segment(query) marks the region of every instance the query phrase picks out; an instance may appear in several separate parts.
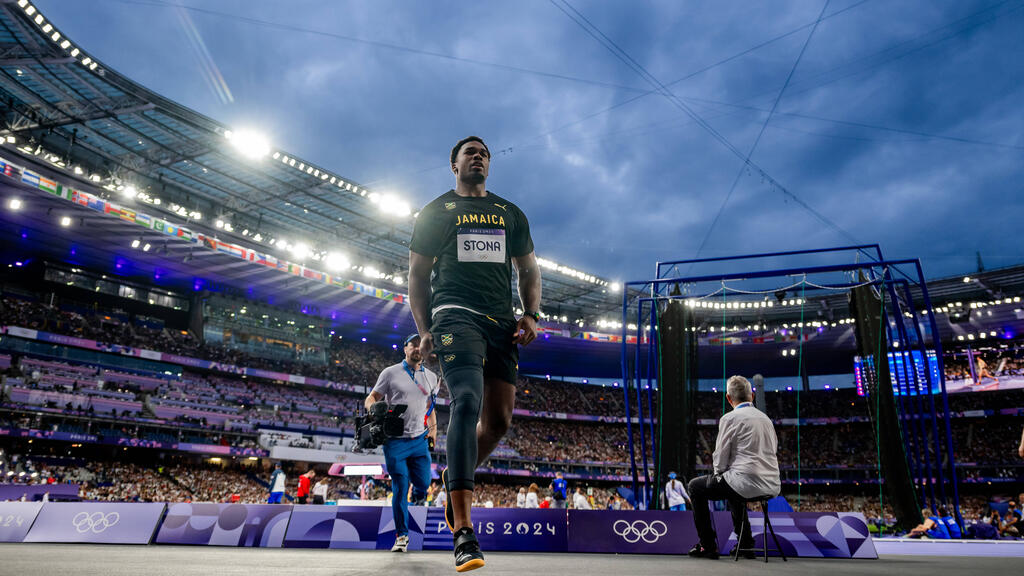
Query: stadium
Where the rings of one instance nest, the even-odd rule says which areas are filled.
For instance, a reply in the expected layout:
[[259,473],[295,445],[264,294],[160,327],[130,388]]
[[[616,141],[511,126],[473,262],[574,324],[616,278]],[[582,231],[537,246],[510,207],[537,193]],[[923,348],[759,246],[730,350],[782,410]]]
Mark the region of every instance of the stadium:
[[[436,420],[428,489],[411,501],[407,557],[388,553],[398,534],[391,504],[411,497],[393,493],[388,455],[363,441],[364,416],[380,378],[424,332],[414,317],[413,237],[428,208],[382,184],[356,181],[354,164],[313,161],[275,146],[258,132],[223,123],[119,73],[65,33],[60,3],[0,2],[0,98],[4,109],[0,162],[0,537],[6,573],[201,573],[215,568],[249,573],[450,570],[453,530],[446,517],[449,424],[462,405],[446,384],[453,353],[423,360],[442,379],[426,415]],[[665,487],[719,472],[716,445],[736,374],[750,379],[753,405],[768,418],[777,436],[778,493],[748,501],[761,570],[888,572],[901,567],[938,573],[995,567],[998,558],[1024,556],[1021,516],[1024,408],[1024,252],[1006,238],[1007,266],[956,265],[935,276],[902,246],[860,241],[795,195],[752,159],[752,147],[735,179],[757,179],[839,235],[806,237],[795,248],[774,250],[768,240],[730,251],[665,250],[639,265],[631,248],[606,250],[600,274],[576,265],[575,242],[547,249],[534,222],[540,308],[520,300],[525,267],[511,284],[514,318],[536,317],[536,342],[517,351],[511,423],[475,470],[471,526],[488,556],[487,570],[584,573],[731,569],[686,557],[699,538],[689,495],[681,513]],[[724,501],[709,510],[717,532],[715,556],[741,550]],[[551,3],[594,37],[607,37],[569,3]],[[682,98],[667,98],[702,128],[706,122]],[[283,473],[282,503],[268,503],[280,478]],[[542,211],[510,196],[527,213]],[[445,135],[448,147],[467,134]]]

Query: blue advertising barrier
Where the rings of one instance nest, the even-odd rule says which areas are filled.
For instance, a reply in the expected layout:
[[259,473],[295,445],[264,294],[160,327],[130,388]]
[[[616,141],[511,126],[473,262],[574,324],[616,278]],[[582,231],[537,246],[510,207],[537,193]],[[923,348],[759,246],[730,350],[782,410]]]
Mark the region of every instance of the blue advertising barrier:
[[291,505],[260,504],[189,503],[171,504],[154,542],[158,544],[176,544],[281,548],[292,509]]
[[[866,520],[861,513],[793,513],[770,513],[771,523],[780,545],[787,556],[817,558],[856,558],[877,559],[878,555],[868,531]],[[731,514],[727,512],[714,512],[714,519],[717,531],[720,553],[728,553],[737,542],[737,536],[732,530]],[[764,547],[764,516],[758,512],[750,512],[749,517],[753,536],[757,547]],[[769,547],[774,551],[775,545],[769,537]]]
[[[390,506],[348,506],[184,503],[166,504],[87,502],[58,502],[38,503],[0,502],[0,542],[72,542],[137,544],[149,543],[228,546],[345,549],[389,549],[394,541],[394,524]],[[684,555],[698,540],[691,512],[474,508],[474,528],[484,551],[513,551]],[[772,525],[787,556],[823,558],[878,558],[863,515],[856,513],[778,513],[771,513]],[[410,550],[451,550],[453,540],[440,508],[410,507]],[[729,512],[714,512],[712,518],[717,530],[720,552],[727,553],[736,543]],[[763,516],[751,511],[752,532],[758,544],[763,542]]]
[[[375,549],[390,549],[395,539],[395,527],[391,508],[383,506],[346,506],[294,505],[283,545],[287,548]],[[409,550],[422,550],[427,511],[425,507],[411,506],[409,510]]]
[[699,538],[690,512],[656,511],[570,510],[568,514],[568,552],[603,553],[670,554],[686,554]]
[[[568,549],[568,530],[565,510],[494,508],[473,508],[472,513],[474,529],[483,550],[508,551],[564,552]],[[453,546],[452,535],[445,522],[442,508],[432,507],[427,509],[427,529],[422,547],[427,550],[451,550]]]
[[165,503],[73,502],[48,502],[43,505],[23,542],[131,544],[149,544],[165,509]]
[[43,504],[35,502],[0,502],[0,542],[22,542],[36,518]]

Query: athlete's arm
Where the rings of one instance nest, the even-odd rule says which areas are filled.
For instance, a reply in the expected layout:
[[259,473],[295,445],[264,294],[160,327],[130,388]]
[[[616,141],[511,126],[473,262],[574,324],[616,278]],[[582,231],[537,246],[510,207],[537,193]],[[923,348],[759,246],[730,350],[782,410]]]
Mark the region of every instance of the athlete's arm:
[[432,411],[428,417],[427,422],[428,436],[433,442],[436,446],[437,436],[437,432],[436,411]]
[[[539,267],[534,251],[523,256],[511,258],[518,271],[518,285],[520,298],[525,312],[538,312],[540,308],[541,294],[541,276]],[[525,315],[518,320],[513,341],[525,347],[537,337],[537,321],[532,317]]]
[[433,349],[433,343],[430,331],[430,305],[431,297],[430,276],[433,264],[433,258],[410,251],[409,294],[409,305],[421,339],[420,350],[424,359],[428,358]]

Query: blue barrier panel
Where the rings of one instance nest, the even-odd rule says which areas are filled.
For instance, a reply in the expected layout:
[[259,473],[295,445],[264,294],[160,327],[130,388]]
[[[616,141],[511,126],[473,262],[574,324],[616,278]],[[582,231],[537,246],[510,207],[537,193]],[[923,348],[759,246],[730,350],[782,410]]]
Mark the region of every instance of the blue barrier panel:
[[[472,515],[476,534],[484,551],[524,551],[563,552],[567,551],[568,532],[565,510],[522,509],[508,508],[473,508]],[[427,529],[422,547],[426,550],[451,550],[453,545],[452,536],[446,525],[442,508],[432,507],[427,509]]]
[[[377,549],[390,549],[394,542],[395,534],[393,515],[390,507],[367,506],[349,506],[295,505],[293,509],[283,546],[287,548]],[[423,534],[427,516],[425,507],[409,507],[409,550],[422,550]]]
[[290,505],[264,504],[190,503],[171,504],[154,542],[160,544],[178,544],[280,548],[282,544],[292,508]]
[[146,544],[150,542],[165,508],[164,503],[76,502],[48,502],[43,504],[32,527],[23,542],[63,542],[125,544]]
[[685,554],[699,539],[696,531],[691,512],[658,511],[570,510],[568,514],[568,552],[658,554]]
[[22,542],[32,525],[44,503],[30,502],[0,502],[0,542]]
[[[787,556],[823,558],[860,558],[877,559],[877,554],[863,515],[859,513],[777,513],[771,512],[771,522],[780,545]],[[721,553],[728,553],[737,542],[736,534],[732,530],[731,515],[727,512],[714,512],[714,518]],[[758,547],[762,547],[764,535],[763,515],[758,512],[749,512],[752,534]],[[769,547],[774,550],[775,545],[769,535]]]
[[23,496],[29,502],[41,501],[44,494],[49,494],[51,500],[59,499],[63,501],[78,500],[79,484],[36,484],[32,485],[22,484],[0,484],[0,501],[19,501]]

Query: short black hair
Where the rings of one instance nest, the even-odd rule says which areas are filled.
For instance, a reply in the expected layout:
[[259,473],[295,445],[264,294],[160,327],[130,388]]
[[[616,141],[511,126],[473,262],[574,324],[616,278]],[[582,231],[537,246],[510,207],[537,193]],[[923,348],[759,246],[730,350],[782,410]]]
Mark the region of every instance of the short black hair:
[[481,143],[488,152],[488,157],[490,154],[489,149],[484,141],[479,136],[469,136],[456,143],[451,152],[450,157],[450,163],[455,165],[456,158],[462,146],[470,142],[475,141]]

